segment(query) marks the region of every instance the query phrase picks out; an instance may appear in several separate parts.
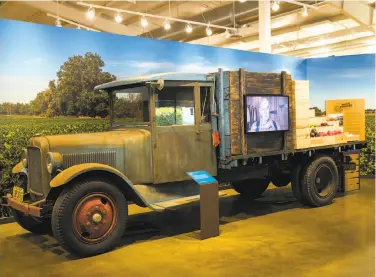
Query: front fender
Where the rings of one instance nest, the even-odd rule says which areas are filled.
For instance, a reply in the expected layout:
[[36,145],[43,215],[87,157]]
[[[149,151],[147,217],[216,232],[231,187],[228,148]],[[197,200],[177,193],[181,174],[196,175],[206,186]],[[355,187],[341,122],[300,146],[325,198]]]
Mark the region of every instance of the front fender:
[[109,173],[115,175],[123,181],[123,188],[128,192],[129,192],[132,199],[129,199],[140,205],[150,207],[148,208],[153,208],[140,194],[136,189],[132,183],[123,173],[116,169],[110,166],[104,164],[94,163],[87,163],[83,164],[75,165],[66,169],[61,172],[50,181],[50,187],[53,188],[59,187],[68,183],[78,177],[84,174],[90,174],[90,172],[102,172]]
[[27,171],[25,167],[23,166],[22,161],[21,161],[12,168],[12,173],[15,174],[19,173],[23,173],[27,175]]
[[132,185],[131,181],[122,173],[118,170],[110,166],[104,164],[94,163],[84,163],[86,164],[81,164],[72,166],[67,169],[66,169],[61,172],[50,181],[50,187],[53,188],[58,187],[67,183],[74,179],[80,175],[87,173],[91,171],[104,171],[109,172],[116,175],[121,178],[127,183],[131,185]]

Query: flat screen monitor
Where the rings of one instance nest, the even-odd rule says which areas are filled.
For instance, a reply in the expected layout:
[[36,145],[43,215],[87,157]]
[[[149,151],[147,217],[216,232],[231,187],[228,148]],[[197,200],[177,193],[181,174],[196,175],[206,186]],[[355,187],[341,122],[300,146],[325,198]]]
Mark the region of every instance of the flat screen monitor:
[[289,130],[289,105],[288,96],[278,95],[246,95],[244,103],[245,103],[245,129],[246,133],[269,132],[281,131],[285,131]]

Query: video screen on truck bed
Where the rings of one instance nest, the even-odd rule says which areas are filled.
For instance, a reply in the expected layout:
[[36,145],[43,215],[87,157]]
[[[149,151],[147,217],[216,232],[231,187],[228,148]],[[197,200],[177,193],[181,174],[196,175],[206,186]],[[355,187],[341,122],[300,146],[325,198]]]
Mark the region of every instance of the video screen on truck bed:
[[289,112],[288,100],[288,96],[274,95],[256,96],[247,95],[245,98],[245,129],[247,133],[261,132],[280,131],[284,131],[289,130],[289,117],[288,110]]

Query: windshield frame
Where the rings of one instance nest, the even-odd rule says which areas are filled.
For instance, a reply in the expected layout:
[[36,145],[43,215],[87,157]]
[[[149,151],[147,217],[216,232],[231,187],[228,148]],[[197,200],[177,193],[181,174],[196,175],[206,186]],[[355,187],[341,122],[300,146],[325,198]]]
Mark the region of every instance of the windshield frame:
[[[150,127],[151,125],[151,119],[152,111],[150,105],[150,98],[151,100],[150,93],[150,86],[146,85],[147,84],[143,84],[138,86],[130,88],[120,89],[118,88],[109,92],[109,109],[110,107],[109,116],[109,121],[111,129],[121,128],[125,127],[129,128],[136,127]],[[147,91],[147,96],[148,100],[147,100],[149,108],[148,109],[149,117],[149,121],[140,121],[121,123],[116,123],[115,118],[114,96],[118,93],[123,93],[121,94],[130,93],[135,93],[131,91],[134,88],[143,88],[141,87],[146,87],[148,92]]]

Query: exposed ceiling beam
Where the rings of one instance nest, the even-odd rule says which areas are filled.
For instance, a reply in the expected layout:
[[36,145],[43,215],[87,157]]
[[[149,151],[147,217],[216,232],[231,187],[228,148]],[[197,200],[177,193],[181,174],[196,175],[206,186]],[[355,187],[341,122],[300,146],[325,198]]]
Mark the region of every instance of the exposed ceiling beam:
[[347,48],[345,47],[349,48],[355,45],[360,45],[361,43],[364,47],[364,44],[369,43],[369,42],[374,40],[374,36],[371,35],[371,36],[359,38],[360,39],[356,39],[349,41],[344,41],[332,44],[329,44],[321,46],[291,51],[283,53],[285,55],[300,57],[305,57],[319,55],[325,53],[320,53],[320,50],[325,49],[330,49],[330,52],[340,49]]
[[375,8],[363,2],[359,1],[331,0],[326,2],[336,7],[349,17],[353,19],[362,25],[369,26],[375,33],[376,29],[376,13]]
[[[112,33],[132,35],[136,35],[138,34],[137,30],[133,29],[121,24],[117,24],[114,20],[110,20],[100,17],[96,17],[92,22],[86,19],[85,12],[77,10],[73,6],[69,6],[64,4],[59,4],[59,15],[65,18],[76,22],[83,25],[89,26],[101,31]],[[26,2],[22,2],[26,5],[28,5],[43,11],[47,13],[56,14],[57,12],[57,5],[55,2],[35,1],[28,1]]]
[[[346,15],[337,15],[332,17],[326,18],[314,18],[313,20],[306,22],[306,24],[300,26],[298,25],[292,25],[272,30],[272,37],[276,37],[277,36],[295,32],[298,32],[300,29],[312,24],[318,24],[322,22],[329,21],[335,23],[346,19]],[[236,43],[241,42],[245,43],[250,42],[258,41],[258,37],[259,38],[257,33],[258,23],[252,26],[253,30],[252,34],[248,36],[230,41],[219,45],[217,46],[225,47],[229,47],[229,48]]]
[[[314,45],[321,41],[329,40],[331,39],[342,38],[341,42],[342,41],[349,41],[353,40],[352,35],[353,34],[364,32],[368,30],[366,27],[361,25],[356,27],[343,30],[344,29],[342,29],[338,31],[322,35],[299,39],[297,40],[284,42],[280,44],[275,44],[272,49],[273,49],[273,53],[282,54],[292,51],[287,48],[285,51],[275,51],[281,48],[279,47],[291,43],[304,45],[306,44],[310,45]],[[310,48],[309,46],[305,47],[299,48],[299,50],[302,50]],[[325,47],[324,43],[323,45],[319,46],[320,47]]]

